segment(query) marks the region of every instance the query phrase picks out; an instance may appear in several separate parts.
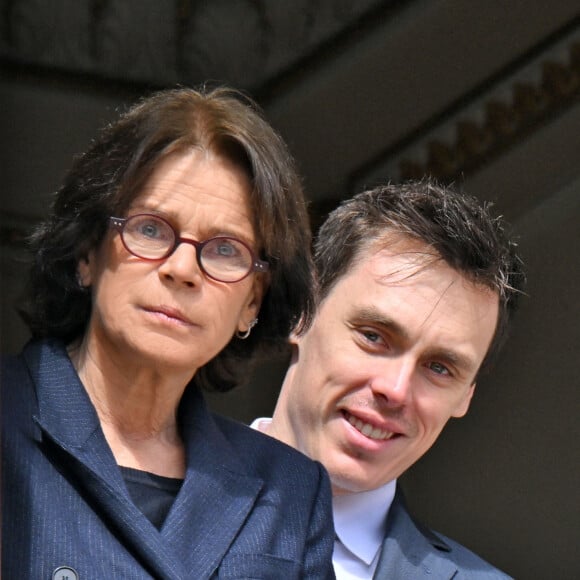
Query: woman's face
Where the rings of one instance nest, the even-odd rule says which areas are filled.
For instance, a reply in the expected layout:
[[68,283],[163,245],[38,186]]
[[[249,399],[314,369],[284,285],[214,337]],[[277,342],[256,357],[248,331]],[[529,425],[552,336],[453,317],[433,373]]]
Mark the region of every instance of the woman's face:
[[[203,274],[197,262],[195,246],[181,243],[172,255],[161,261],[146,261],[134,256],[125,249],[119,233],[111,228],[100,248],[79,262],[79,274],[83,284],[91,287],[93,302],[91,317],[84,342],[91,349],[96,349],[122,363],[194,372],[223,349],[237,330],[244,332],[257,315],[264,290],[264,276],[253,273],[237,283],[216,282]],[[140,213],[158,214],[171,223],[181,237],[201,241],[220,235],[235,237],[245,242],[257,255],[259,250],[253,227],[249,202],[250,180],[243,170],[229,161],[212,153],[195,150],[169,156],[160,163],[129,209],[126,217]]]

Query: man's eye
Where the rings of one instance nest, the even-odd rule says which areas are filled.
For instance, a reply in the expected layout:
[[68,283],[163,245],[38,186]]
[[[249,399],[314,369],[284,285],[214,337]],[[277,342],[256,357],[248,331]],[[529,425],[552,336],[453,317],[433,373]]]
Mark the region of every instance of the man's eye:
[[441,364],[442,363],[433,362],[428,365],[430,369],[431,370],[437,374],[442,375],[449,375],[451,374],[448,368]]
[[360,330],[360,334],[363,336],[365,341],[374,345],[382,345],[386,343],[380,333],[370,330],[362,329],[364,330]]
[[376,333],[371,331],[364,331],[363,334],[368,341],[373,342],[377,342],[380,340],[380,336]]

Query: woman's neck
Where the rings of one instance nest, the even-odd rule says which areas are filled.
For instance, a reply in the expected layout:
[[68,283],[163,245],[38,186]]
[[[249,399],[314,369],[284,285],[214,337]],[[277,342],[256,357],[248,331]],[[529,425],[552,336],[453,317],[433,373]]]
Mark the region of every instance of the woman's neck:
[[105,356],[103,352],[84,343],[68,347],[69,356],[95,408],[104,434],[118,464],[148,471],[170,477],[183,477],[185,464],[183,443],[179,433],[177,421],[177,408],[190,377],[181,375],[168,375],[142,365],[123,364],[114,357]]

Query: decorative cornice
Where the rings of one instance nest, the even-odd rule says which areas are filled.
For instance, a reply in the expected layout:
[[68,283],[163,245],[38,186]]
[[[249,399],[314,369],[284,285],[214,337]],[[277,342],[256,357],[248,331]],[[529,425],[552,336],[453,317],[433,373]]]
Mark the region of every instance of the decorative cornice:
[[396,181],[420,178],[428,174],[442,182],[452,182],[471,174],[522,140],[576,103],[580,102],[580,33],[574,31],[519,68],[472,99],[453,110],[436,123],[420,129],[404,142],[392,148],[354,177],[354,191],[370,184],[378,179]]
[[279,3],[248,0],[233,2],[196,2],[192,0],[159,1],[155,0],[92,0],[58,3],[39,0],[5,0],[0,12],[0,58],[13,65],[40,67],[73,75],[92,76],[110,81],[157,87],[185,84],[196,85],[209,80],[256,92],[276,78],[298,68],[326,46],[349,36],[360,24],[383,14],[401,0],[361,0],[351,3],[340,0],[296,0],[283,6]]

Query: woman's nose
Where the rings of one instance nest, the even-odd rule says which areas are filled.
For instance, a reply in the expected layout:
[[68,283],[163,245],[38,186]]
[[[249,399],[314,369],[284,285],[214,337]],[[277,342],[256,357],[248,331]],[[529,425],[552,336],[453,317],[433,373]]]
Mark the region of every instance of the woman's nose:
[[196,249],[193,245],[185,243],[180,243],[172,254],[165,259],[159,267],[159,274],[166,279],[191,287],[198,285],[204,276],[198,262]]

